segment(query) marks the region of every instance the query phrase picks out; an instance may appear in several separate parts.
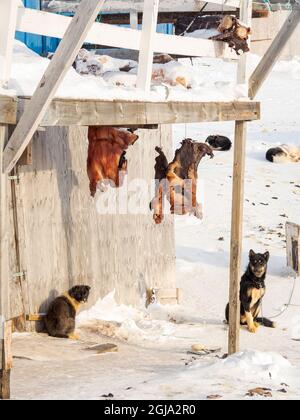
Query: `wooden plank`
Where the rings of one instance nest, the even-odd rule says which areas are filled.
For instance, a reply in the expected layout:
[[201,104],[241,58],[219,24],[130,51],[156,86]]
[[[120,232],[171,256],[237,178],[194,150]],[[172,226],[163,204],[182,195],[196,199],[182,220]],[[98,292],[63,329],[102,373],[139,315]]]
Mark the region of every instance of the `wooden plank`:
[[159,0],[144,0],[144,7],[142,33],[140,45],[139,62],[137,80],[137,88],[142,90],[147,93],[151,92],[150,91],[152,76],[153,61],[154,49],[154,37],[156,33],[158,12]]
[[249,81],[249,96],[252,100],[255,97],[266,79],[272,70],[289,40],[292,36],[300,21],[300,6],[297,6],[291,13],[276,37],[260,62],[257,67],[252,74]]
[[[82,126],[96,125],[119,126],[136,126],[158,124],[190,123],[197,122],[206,122],[244,120],[256,120],[260,118],[260,102],[254,102],[175,102],[147,102],[113,101],[77,100],[59,99],[55,99],[50,105],[41,123],[42,126],[69,126],[73,125]],[[29,101],[19,99],[20,113],[20,118],[24,108],[28,107]]]
[[300,225],[290,222],[286,222],[286,231],[287,253],[287,266],[293,269],[296,275],[300,276]]
[[1,96],[0,94],[0,124],[15,124],[17,120],[17,99],[9,96]]
[[8,248],[9,250],[8,241],[9,230],[8,215],[7,189],[8,183],[7,176],[3,172],[3,151],[7,138],[7,128],[0,125],[0,322],[8,319],[10,314],[9,307],[9,261]]
[[43,321],[45,319],[46,315],[46,313],[41,313],[37,314],[29,314],[26,316],[26,320],[30,322],[36,322]]
[[247,124],[245,121],[236,122],[235,131],[234,159],[233,178],[232,212],[231,233],[231,246],[230,269],[230,280],[229,301],[230,305],[229,322],[228,353],[231,354],[236,353],[239,349],[240,312],[240,299],[239,295],[241,275],[242,244],[243,222],[244,190],[245,156],[246,146]]
[[[243,54],[240,58],[238,64],[237,80],[237,84],[242,84],[244,85],[248,83],[248,70],[247,66],[248,58],[248,54]],[[244,0],[241,2],[240,17],[241,21],[248,27],[252,27],[252,7],[253,3],[252,0]],[[251,40],[249,37],[249,45],[251,45]]]
[[20,120],[4,151],[4,169],[6,173],[10,172],[15,165],[29,143],[43,118],[61,82],[74,61],[77,54],[83,43],[87,33],[93,24],[105,0],[83,0],[78,7],[77,12],[68,28],[66,34],[53,57],[33,96],[29,107],[25,111]]
[[10,372],[12,368],[13,357],[12,354],[12,321],[8,321],[0,320],[0,400],[6,400],[10,398]]
[[[153,48],[156,53],[166,53],[183,56],[192,56],[223,57],[237,60],[238,56],[230,49],[226,43],[204,39],[200,39],[188,37],[182,37],[158,33],[154,35]],[[70,17],[23,8],[18,11],[17,30],[24,32],[28,32],[45,36],[62,38],[66,31],[71,20]],[[141,42],[141,31],[100,23],[95,23],[85,38],[85,41],[97,45],[129,49],[139,51]]]
[[130,14],[130,25],[131,29],[133,29],[137,30],[138,28],[138,13],[135,11],[131,11]]
[[[173,11],[182,12],[196,12],[201,10],[203,6],[206,2],[202,1],[194,0],[160,0],[159,10],[163,12]],[[103,12],[108,12],[123,13],[128,12],[131,10],[143,11],[143,0],[106,0],[103,8]],[[240,0],[211,0],[205,10],[208,11],[223,11],[232,10],[239,8]],[[74,11],[74,8],[79,1],[70,1],[69,10],[68,8],[64,9],[65,11],[70,10]],[[53,5],[47,9],[54,11],[61,11],[61,8],[58,6]]]
[[7,87],[10,78],[13,48],[16,26],[17,15],[18,5],[18,0],[1,0],[0,5],[0,87]]
[[[163,225],[158,229],[153,221],[148,204],[153,197],[149,191],[141,203],[145,210],[138,214],[127,211],[127,202],[129,207],[141,190],[135,180],[142,180],[143,185],[151,185],[153,178],[153,163],[156,155],[155,146],[161,146],[170,161],[173,155],[172,142],[172,126],[160,126],[155,130],[138,130],[139,141],[127,151],[128,165],[128,201],[126,191],[110,190],[111,197],[119,197],[115,214],[100,212],[107,204],[107,194],[98,193],[95,201],[90,198],[88,179],[86,171],[87,147],[87,127],[49,127],[33,139],[34,162],[32,168],[24,167],[19,168],[21,180],[18,189],[19,204],[18,216],[25,228],[20,234],[23,265],[26,269],[26,281],[28,286],[30,314],[38,314],[46,312],[49,304],[54,298],[79,282],[84,282],[91,286],[93,291],[86,308],[93,305],[100,296],[105,296],[115,289],[117,301],[130,305],[137,305],[141,300],[146,290],[153,285],[153,278],[158,288],[175,288],[175,256],[174,225],[173,216],[167,216]],[[12,295],[12,305],[16,304]]]

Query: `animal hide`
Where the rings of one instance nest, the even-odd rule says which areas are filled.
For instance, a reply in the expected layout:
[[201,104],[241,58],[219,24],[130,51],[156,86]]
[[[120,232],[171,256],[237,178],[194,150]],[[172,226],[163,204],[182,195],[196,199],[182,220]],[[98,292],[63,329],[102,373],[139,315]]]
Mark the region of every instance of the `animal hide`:
[[197,203],[197,184],[198,176],[197,171],[199,163],[204,156],[209,155],[212,159],[214,156],[211,147],[203,143],[196,142],[190,139],[184,139],[180,148],[176,150],[174,160],[169,164],[165,155],[161,148],[157,147],[156,150],[159,154],[156,160],[155,168],[156,182],[156,194],[151,203],[151,209],[154,210],[154,220],[156,224],[160,224],[163,220],[164,216],[164,199],[166,196],[170,204],[170,209],[172,214],[181,215],[192,214],[199,218],[203,217],[201,205]]
[[137,141],[138,136],[129,131],[118,129],[111,127],[89,127],[88,134],[89,145],[88,149],[87,170],[90,183],[90,191],[92,196],[94,197],[96,193],[98,182],[102,191],[106,189],[108,184],[116,188],[121,186],[124,176],[127,172],[126,150]]
[[251,33],[251,29],[241,24],[235,16],[230,16],[215,15],[211,16],[199,16],[195,18],[191,17],[187,17],[179,18],[175,26],[175,31],[176,35],[180,35],[191,34],[197,31],[215,31],[214,35],[209,37],[208,39],[222,41],[228,43],[231,48],[235,50],[238,55],[249,51],[248,38]]

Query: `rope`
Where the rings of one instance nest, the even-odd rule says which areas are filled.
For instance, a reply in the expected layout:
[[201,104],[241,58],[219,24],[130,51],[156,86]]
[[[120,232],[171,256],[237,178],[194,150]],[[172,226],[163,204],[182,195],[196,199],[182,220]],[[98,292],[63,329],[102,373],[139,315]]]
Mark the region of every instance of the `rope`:
[[[269,317],[270,319],[274,319],[277,318],[287,311],[287,310],[290,306],[299,307],[300,307],[300,305],[291,304],[293,296],[295,291],[296,285],[297,276],[295,276],[294,279],[292,290],[287,304],[284,304],[283,307],[279,313]],[[264,319],[265,318],[263,314],[263,306],[261,303],[261,311],[262,319]]]
[[197,18],[201,16],[201,14],[204,10],[208,4],[208,2],[206,2],[199,12],[191,22],[185,30],[185,31],[180,34],[179,36],[184,36],[192,26],[195,22],[197,19]]

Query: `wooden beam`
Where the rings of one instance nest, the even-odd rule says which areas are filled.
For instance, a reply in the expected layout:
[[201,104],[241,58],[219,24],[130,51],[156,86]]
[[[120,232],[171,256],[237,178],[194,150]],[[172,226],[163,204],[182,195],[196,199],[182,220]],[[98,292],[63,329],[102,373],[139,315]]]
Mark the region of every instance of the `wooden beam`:
[[[239,59],[235,52],[231,50],[227,44],[223,42],[187,37],[181,37],[159,33],[155,33],[153,43],[153,50],[158,53],[167,53],[175,55],[188,56],[224,57],[236,60]],[[52,13],[47,13],[36,10],[24,8],[20,8],[18,13],[17,26],[18,31],[58,38],[62,38],[64,35],[72,18],[65,16]],[[141,31],[137,30],[100,23],[94,23],[85,38],[85,42],[102,46],[130,49],[139,51],[141,43]]]
[[144,5],[143,22],[139,58],[139,62],[137,80],[137,88],[142,90],[147,93],[149,93],[151,85],[152,73],[153,62],[154,48],[154,37],[156,33],[158,12],[159,0],[145,0]]
[[230,278],[229,303],[230,305],[229,322],[228,354],[233,354],[239,351],[240,310],[240,295],[239,297],[241,274],[242,246],[243,220],[244,196],[245,153],[246,148],[247,122],[240,121],[235,123],[234,165],[233,170],[233,184],[232,207],[231,238]]
[[0,399],[10,399],[10,378],[9,359],[11,340],[8,333],[6,319],[8,319],[10,314],[9,275],[9,257],[8,253],[9,248],[8,233],[9,220],[8,215],[7,190],[7,177],[3,172],[2,162],[3,160],[3,151],[7,137],[7,128],[0,125]]
[[[243,204],[244,196],[245,149],[247,130],[247,125],[245,121],[236,122],[235,129],[235,144],[234,157],[233,180],[232,212],[231,235],[230,277],[229,304],[230,302],[229,323],[228,353],[233,354],[239,350],[240,311],[240,287],[241,267],[242,245]],[[241,2],[240,19],[246,26],[251,27],[252,13],[252,0],[245,0]],[[237,79],[237,84],[247,84],[248,79],[247,54],[244,54],[239,60],[238,66]]]
[[[248,54],[243,54],[240,58],[238,63],[237,84],[244,84],[244,85],[248,83],[248,65],[247,67],[248,59]],[[252,9],[253,4],[252,0],[244,0],[241,2],[240,17],[241,20],[245,26],[250,27],[252,26]],[[251,40],[249,37],[249,45],[251,45]]]
[[292,12],[275,38],[271,45],[254,71],[250,78],[249,83],[249,96],[251,99],[255,98],[258,92],[266,79],[272,70],[288,42],[298,25],[300,21],[300,7],[298,4]]
[[[159,124],[166,124],[187,123],[244,120],[250,121],[260,119],[260,103],[243,101],[233,102],[148,102],[114,101],[81,100],[61,99],[54,99],[50,105],[41,123],[42,126],[70,126],[74,125],[79,126],[101,125],[112,126],[135,126]],[[19,105],[20,109],[18,113],[21,116],[23,112],[29,105],[29,100],[23,100],[19,99]]]
[[18,0],[1,0],[0,5],[0,87],[7,87],[10,78],[13,48],[16,27],[18,4]]
[[15,124],[17,120],[17,99],[9,96],[1,96],[0,94],[0,124]]
[[93,24],[105,0],[83,0],[78,7],[77,12],[72,20],[64,37],[52,59],[31,100],[30,106],[26,109],[6,147],[4,153],[4,169],[6,173],[10,172],[15,165],[29,143],[43,118],[56,92],[64,77],[74,61],[84,41],[89,30]]
[[[197,0],[160,0],[159,10],[163,12],[173,11],[182,12],[196,12],[200,11],[206,2]],[[103,8],[103,12],[127,13],[131,10],[143,11],[143,0],[106,0]],[[212,11],[233,10],[240,7],[240,0],[214,0],[209,2],[205,10],[208,11]],[[79,0],[69,1],[64,11],[73,10]],[[62,11],[59,6],[54,5],[47,8],[46,10],[57,11]]]
[[131,13],[130,11],[130,25],[131,29],[139,30],[138,29],[138,23],[139,25],[138,18],[138,13],[136,11],[132,11]]
[[12,321],[5,322],[0,320],[0,400],[6,400],[10,399],[10,374],[12,367],[13,360],[12,351]]

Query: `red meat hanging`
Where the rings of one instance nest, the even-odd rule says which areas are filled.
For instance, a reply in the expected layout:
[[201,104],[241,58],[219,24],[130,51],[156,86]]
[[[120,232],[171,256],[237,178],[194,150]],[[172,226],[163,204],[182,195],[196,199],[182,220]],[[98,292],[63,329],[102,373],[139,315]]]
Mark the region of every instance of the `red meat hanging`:
[[155,148],[159,155],[156,159],[155,171],[156,175],[156,194],[151,203],[151,209],[154,210],[154,220],[156,224],[160,224],[163,220],[164,216],[164,199],[166,196],[170,204],[170,209],[172,214],[180,215],[191,214],[198,218],[202,218],[202,206],[197,201],[197,194],[198,166],[203,157],[207,155],[213,158],[214,156],[212,149],[208,144],[196,142],[190,139],[184,139],[180,148],[176,150],[174,160],[169,164],[165,155],[161,148]]
[[121,186],[124,176],[127,172],[126,150],[137,141],[138,136],[130,131],[128,131],[111,127],[98,127],[89,127],[88,134],[89,145],[88,149],[87,170],[90,183],[90,191],[92,196],[95,196],[98,184],[102,191],[106,190],[108,185],[117,188]]

